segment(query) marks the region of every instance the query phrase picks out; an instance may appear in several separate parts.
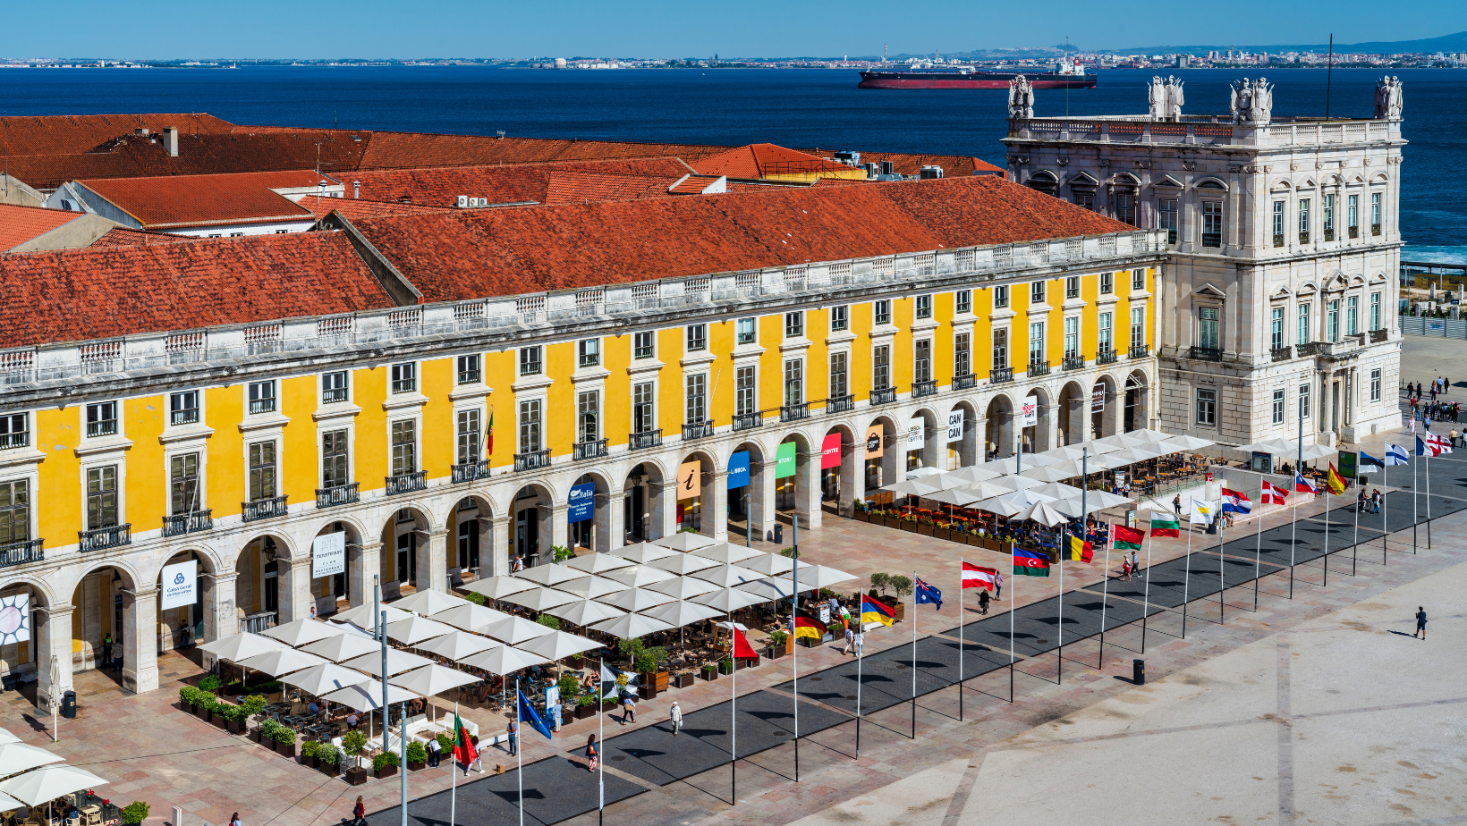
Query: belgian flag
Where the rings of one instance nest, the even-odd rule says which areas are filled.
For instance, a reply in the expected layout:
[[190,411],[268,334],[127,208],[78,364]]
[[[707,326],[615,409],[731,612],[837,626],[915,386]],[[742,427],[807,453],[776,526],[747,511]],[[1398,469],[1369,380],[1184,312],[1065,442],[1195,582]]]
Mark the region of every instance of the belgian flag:
[[810,613],[800,609],[794,620],[793,636],[797,638],[808,637],[818,641],[824,638],[827,631],[827,626]]

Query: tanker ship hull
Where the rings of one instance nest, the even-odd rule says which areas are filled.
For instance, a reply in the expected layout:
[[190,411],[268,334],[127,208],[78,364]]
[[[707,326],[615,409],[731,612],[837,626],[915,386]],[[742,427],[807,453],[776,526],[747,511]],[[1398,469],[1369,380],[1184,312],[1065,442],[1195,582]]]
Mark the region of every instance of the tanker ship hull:
[[[1010,81],[1020,73],[975,72],[961,73],[911,72],[869,72],[861,72],[862,79],[857,88],[870,89],[1007,89]],[[1095,88],[1098,79],[1094,74],[1079,75],[1042,74],[1044,75],[1024,75],[1032,87],[1038,89],[1079,88]]]

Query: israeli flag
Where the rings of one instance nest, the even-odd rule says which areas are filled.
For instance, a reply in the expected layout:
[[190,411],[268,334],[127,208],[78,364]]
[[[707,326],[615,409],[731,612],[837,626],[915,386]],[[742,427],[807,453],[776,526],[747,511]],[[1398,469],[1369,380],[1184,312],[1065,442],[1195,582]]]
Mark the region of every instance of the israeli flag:
[[1407,449],[1401,446],[1392,444],[1386,444],[1385,466],[1397,466],[1409,464],[1409,455]]

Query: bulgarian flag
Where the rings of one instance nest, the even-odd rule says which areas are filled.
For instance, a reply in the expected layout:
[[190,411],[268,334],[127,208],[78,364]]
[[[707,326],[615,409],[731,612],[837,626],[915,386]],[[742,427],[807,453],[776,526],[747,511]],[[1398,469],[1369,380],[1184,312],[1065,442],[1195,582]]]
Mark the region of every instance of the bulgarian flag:
[[1145,532],[1118,525],[1113,525],[1112,532],[1115,549],[1119,551],[1135,550],[1139,551],[1144,540]]
[[1013,552],[1013,574],[1018,575],[1049,577],[1050,563],[1048,556],[1039,552],[1025,549],[1015,546]]
[[459,716],[455,714],[454,720],[455,738],[452,754],[454,759],[466,767],[477,759],[477,752]]
[[1174,515],[1153,510],[1151,520],[1151,532],[1153,537],[1180,537],[1179,523]]
[[990,590],[995,590],[997,583],[998,570],[978,566],[963,561],[962,566],[962,588],[984,588]]

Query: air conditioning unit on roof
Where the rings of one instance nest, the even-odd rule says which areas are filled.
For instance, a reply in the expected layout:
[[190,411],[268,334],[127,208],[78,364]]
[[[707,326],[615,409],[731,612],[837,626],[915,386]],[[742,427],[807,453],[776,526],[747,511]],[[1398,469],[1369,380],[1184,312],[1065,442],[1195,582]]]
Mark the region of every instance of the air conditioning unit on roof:
[[469,197],[461,195],[456,197],[456,206],[459,208],[467,208],[469,205]]

